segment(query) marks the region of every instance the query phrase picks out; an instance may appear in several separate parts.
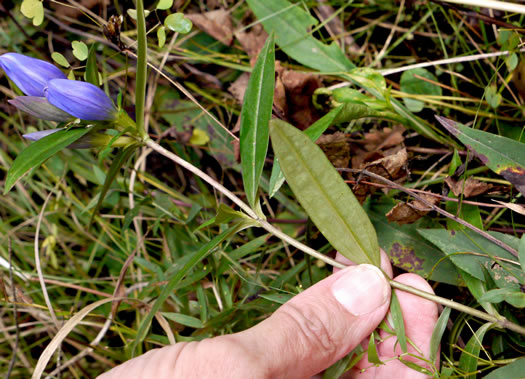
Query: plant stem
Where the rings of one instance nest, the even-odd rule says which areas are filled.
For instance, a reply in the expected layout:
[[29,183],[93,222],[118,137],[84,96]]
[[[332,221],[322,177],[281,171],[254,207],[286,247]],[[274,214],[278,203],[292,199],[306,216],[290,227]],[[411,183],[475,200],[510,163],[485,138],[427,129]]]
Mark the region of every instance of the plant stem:
[[516,332],[525,335],[525,327],[520,326],[509,321],[504,316],[497,317],[470,307],[464,305],[448,299],[443,298],[438,296],[401,283],[393,280],[389,280],[390,285],[394,288],[413,294],[459,311],[482,319],[486,321],[492,322],[499,326]]
[[144,5],[143,0],[136,0],[137,14],[137,59],[136,76],[135,99],[135,113],[137,129],[139,134],[144,139],[147,135],[144,124],[144,114],[145,96],[147,77],[147,42],[144,9]]
[[[198,168],[175,154],[167,150],[154,141],[147,139],[146,144],[148,147],[185,168],[189,171],[198,176],[227,197],[234,203],[240,207],[248,216],[258,222],[258,225],[277,237],[289,244],[310,255],[326,263],[338,268],[345,268],[345,265],[330,258],[320,253],[289,236],[279,230],[265,220],[261,219],[250,207],[229,190]],[[525,328],[508,321],[506,318],[493,316],[475,309],[415,288],[389,279],[389,283],[393,287],[413,294],[460,311],[496,324],[501,327],[509,329],[521,334],[525,335]]]
[[329,264],[335,267],[342,268],[346,267],[346,266],[322,254],[298,241],[282,232],[264,220],[257,216],[255,212],[245,203],[229,190],[201,170],[191,164],[178,156],[167,150],[152,140],[147,140],[146,145],[153,150],[161,154],[195,174],[222,193],[243,210],[248,216],[257,221],[260,226],[266,230],[284,241],[308,254]]

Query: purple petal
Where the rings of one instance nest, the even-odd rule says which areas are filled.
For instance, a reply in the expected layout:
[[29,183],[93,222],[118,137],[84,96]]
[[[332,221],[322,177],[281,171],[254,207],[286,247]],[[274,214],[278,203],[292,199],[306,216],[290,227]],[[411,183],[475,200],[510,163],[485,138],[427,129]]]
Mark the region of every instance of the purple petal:
[[108,96],[101,89],[90,83],[72,80],[62,79],[54,79],[49,82],[44,94],[50,103],[68,113],[82,120],[106,121],[114,120],[117,116],[117,110]]
[[55,129],[51,129],[25,134],[23,136],[24,138],[29,140],[32,141],[37,141],[49,135],[53,134],[57,132],[66,129],[64,128],[57,128]]
[[63,122],[71,120],[74,117],[49,103],[45,97],[25,96],[20,96],[8,101],[8,102],[17,108],[33,116],[43,120]]
[[44,96],[44,89],[49,81],[53,79],[65,79],[66,77],[60,69],[48,62],[16,53],[7,53],[0,56],[0,67],[4,70],[6,74],[24,94],[31,96]]
[[[92,134],[94,133],[89,133],[67,147],[73,149],[85,149],[94,147],[93,139]],[[33,141],[37,141],[43,138],[55,133],[59,131],[65,130],[67,128],[57,128],[55,129],[51,129],[40,131],[35,132],[23,135],[24,138]]]

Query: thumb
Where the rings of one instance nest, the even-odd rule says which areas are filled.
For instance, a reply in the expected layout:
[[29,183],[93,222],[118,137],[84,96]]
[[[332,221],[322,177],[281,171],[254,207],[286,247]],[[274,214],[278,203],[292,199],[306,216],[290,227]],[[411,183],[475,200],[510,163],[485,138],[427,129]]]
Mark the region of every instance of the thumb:
[[373,265],[361,265],[346,268],[321,281],[295,297],[281,307],[270,317],[256,326],[240,333],[208,339],[199,342],[181,343],[150,351],[115,368],[99,377],[106,379],[129,377],[152,378],[156,379],[180,377],[187,378],[245,378],[249,377],[288,378],[302,378],[311,376],[328,367],[353,349],[376,328],[386,314],[389,305],[390,287],[382,272]]
[[251,346],[253,353],[260,357],[259,361],[270,377],[302,378],[313,375],[327,368],[352,350],[377,327],[386,314],[389,307],[390,287],[382,272],[375,266],[365,264],[349,267],[325,279],[298,295],[278,309],[272,316],[251,329],[237,334],[245,346]]

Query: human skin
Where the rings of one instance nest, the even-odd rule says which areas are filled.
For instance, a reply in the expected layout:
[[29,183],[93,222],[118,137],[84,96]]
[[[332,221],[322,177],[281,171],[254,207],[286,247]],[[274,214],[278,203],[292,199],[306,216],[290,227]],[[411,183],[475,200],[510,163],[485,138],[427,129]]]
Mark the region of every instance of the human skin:
[[[321,372],[343,357],[361,343],[366,347],[369,336],[385,317],[389,308],[391,289],[382,272],[376,267],[369,265],[353,265],[341,270],[334,270],[334,274],[297,295],[277,310],[273,315],[250,329],[238,333],[216,337],[197,342],[183,342],[150,351],[126,362],[101,375],[99,379],[134,378],[154,379],[177,378],[309,378]],[[404,316],[406,335],[421,351],[426,358],[429,354],[430,338],[438,316],[437,304],[408,293],[395,290]],[[345,374],[344,378],[391,378],[418,379],[426,376],[409,368],[393,357],[397,357],[401,352],[394,336],[379,343],[377,349],[380,359],[387,363],[376,368],[366,360],[366,356],[351,370]],[[425,280],[414,274],[401,274],[395,280],[428,292],[434,292]],[[392,269],[386,255],[382,251],[382,271],[391,277]],[[409,352],[419,355],[413,347],[409,346]],[[417,364],[424,366],[423,361],[412,359]],[[338,260],[348,263],[343,257],[337,256]],[[381,332],[381,337],[387,337],[386,333]]]

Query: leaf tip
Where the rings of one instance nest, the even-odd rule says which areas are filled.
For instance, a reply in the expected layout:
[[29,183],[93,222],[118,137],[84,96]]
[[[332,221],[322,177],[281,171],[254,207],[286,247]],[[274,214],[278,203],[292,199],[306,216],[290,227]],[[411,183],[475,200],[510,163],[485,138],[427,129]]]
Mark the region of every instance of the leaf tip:
[[436,120],[446,129],[452,134],[454,135],[458,135],[460,133],[459,132],[456,126],[457,124],[456,122],[447,118],[437,115],[435,115]]

